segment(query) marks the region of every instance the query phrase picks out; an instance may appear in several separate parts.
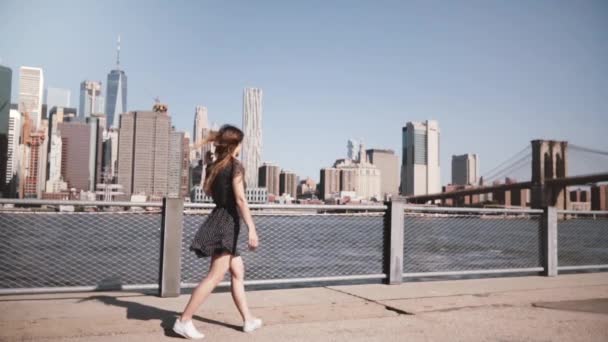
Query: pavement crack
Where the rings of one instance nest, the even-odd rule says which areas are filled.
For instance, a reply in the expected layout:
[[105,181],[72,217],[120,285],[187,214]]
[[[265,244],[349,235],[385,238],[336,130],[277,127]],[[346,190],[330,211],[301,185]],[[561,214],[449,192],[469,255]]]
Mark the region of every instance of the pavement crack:
[[388,311],[394,312],[398,314],[399,315],[414,315],[414,313],[403,310],[386,304],[382,303],[378,301],[374,300],[351,293],[337,289],[328,287],[324,287],[327,289],[333,291],[353,297],[364,301],[370,303],[378,305],[383,307]]

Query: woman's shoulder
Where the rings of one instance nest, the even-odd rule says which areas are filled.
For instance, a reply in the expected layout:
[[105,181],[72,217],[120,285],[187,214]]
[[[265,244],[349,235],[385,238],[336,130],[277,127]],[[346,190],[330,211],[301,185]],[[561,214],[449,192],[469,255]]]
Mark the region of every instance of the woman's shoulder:
[[241,161],[234,157],[232,159],[232,164],[233,174],[240,174],[238,173],[244,174],[244,168],[241,162]]

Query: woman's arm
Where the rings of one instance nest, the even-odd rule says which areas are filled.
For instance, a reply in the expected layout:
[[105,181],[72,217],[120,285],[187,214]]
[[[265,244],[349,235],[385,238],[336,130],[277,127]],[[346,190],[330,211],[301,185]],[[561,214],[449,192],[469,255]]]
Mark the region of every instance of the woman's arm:
[[258,236],[256,230],[256,228],[249,209],[245,194],[243,178],[243,174],[238,172],[233,179],[233,187],[237,206],[239,210],[241,216],[245,222],[248,227],[249,231],[249,245],[250,249],[254,249],[258,247],[259,243]]

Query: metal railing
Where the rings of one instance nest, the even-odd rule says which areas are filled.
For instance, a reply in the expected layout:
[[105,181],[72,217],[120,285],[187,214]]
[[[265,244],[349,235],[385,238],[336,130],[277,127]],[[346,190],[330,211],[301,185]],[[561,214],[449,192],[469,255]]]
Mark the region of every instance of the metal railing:
[[[0,293],[18,293],[78,291],[88,291],[104,289],[158,289],[161,215],[161,203],[101,202],[53,201],[39,201],[35,200],[21,201],[1,199],[0,203],[34,206],[103,206],[110,211],[81,212],[27,211],[23,206],[0,211]],[[157,209],[152,211],[144,210],[140,207],[148,207]]]
[[[274,284],[365,279],[382,279],[386,277],[383,271],[384,212],[387,206],[337,206],[251,205],[262,248],[252,252],[247,249],[247,228],[243,224],[237,248],[246,261],[247,275],[246,284]],[[212,206],[186,205],[186,209],[200,208],[208,210],[202,214],[186,210],[183,220],[182,265],[182,287],[193,287],[205,276],[209,266],[209,259],[198,259],[188,248],[198,228],[206,218],[207,212]],[[229,285],[226,281],[220,285]]]
[[405,207],[404,238],[403,277],[455,276],[462,275],[507,273],[540,272],[544,270],[542,263],[541,232],[543,210],[511,209],[436,208],[412,207]]
[[601,269],[608,269],[608,211],[557,211],[558,217],[558,270],[563,271]]
[[[384,205],[361,206],[303,205],[251,205],[262,247],[253,253],[246,249],[247,228],[243,223],[240,236],[239,250],[246,260],[246,284],[290,284],[295,283],[386,279],[391,285],[411,278],[540,272],[552,276],[561,271],[608,269],[608,212],[559,211],[555,210],[444,208],[408,206],[400,202],[391,202]],[[205,275],[209,266],[209,258],[198,259],[188,248],[195,233],[214,206],[210,204],[190,204],[178,199],[166,199],[161,203],[55,201],[0,199],[0,205],[13,204],[14,208],[0,207],[0,294],[74,291],[156,289],[164,296],[178,296],[181,289],[195,286]],[[55,211],[59,206],[75,206],[76,212]]]

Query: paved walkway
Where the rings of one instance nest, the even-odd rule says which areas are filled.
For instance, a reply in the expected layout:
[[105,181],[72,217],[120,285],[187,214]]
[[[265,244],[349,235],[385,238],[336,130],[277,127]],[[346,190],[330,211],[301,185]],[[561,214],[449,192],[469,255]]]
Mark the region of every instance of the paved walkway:
[[[196,317],[195,323],[207,336],[206,341],[608,341],[608,273],[565,275],[554,278],[532,277],[409,283],[397,286],[377,285],[360,285],[278,290],[254,291],[247,293],[253,312],[265,320],[266,327],[250,335],[240,332],[238,315],[228,292],[213,294]],[[174,318],[186,303],[188,296],[167,299],[133,293],[117,292],[96,293],[8,296],[0,296],[0,341],[179,341],[170,331]]]

